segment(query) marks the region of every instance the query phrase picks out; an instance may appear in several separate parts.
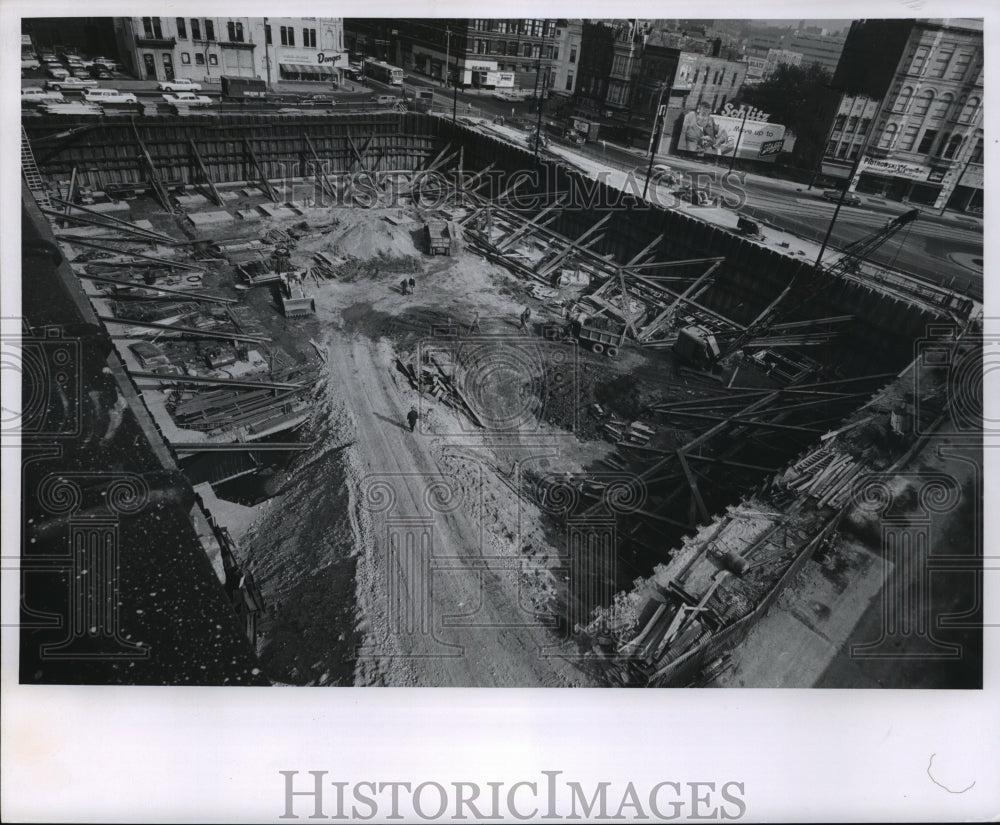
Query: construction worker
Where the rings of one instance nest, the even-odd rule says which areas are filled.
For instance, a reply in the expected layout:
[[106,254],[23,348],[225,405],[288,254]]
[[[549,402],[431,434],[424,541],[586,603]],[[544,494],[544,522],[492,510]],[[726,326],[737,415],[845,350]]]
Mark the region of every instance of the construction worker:
[[408,282],[406,278],[403,278],[400,283],[401,292],[404,296],[408,294]]
[[411,432],[414,432],[416,423],[419,419],[419,415],[415,407],[411,406],[406,418]]
[[408,281],[408,285],[410,293],[414,293],[415,289],[415,279],[411,276]]
[[522,330],[528,330],[528,323],[530,319],[531,313],[529,306],[525,308],[519,317],[520,319],[520,325]]

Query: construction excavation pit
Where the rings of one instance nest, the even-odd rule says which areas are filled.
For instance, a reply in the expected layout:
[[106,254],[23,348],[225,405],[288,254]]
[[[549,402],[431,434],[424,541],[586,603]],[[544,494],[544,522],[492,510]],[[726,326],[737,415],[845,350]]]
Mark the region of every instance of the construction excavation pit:
[[[87,470],[79,512],[97,509],[115,472],[134,475],[143,506],[116,513],[121,586],[114,626],[65,640],[66,630],[27,620],[22,628],[21,680],[47,682],[439,686],[981,687],[982,307],[969,297],[872,262],[871,254],[917,218],[909,212],[824,256],[809,242],[774,244],[739,229],[736,216],[715,222],[642,195],[634,179],[596,178],[568,153],[533,152],[493,132],[426,113],[105,116],[99,123],[35,118],[22,133],[24,224],[24,314],[34,337],[55,326],[95,357],[78,400],[81,425],[61,456],[25,456],[23,509],[30,552],[59,553],[78,523],[44,494],[54,474]],[[22,611],[55,610],[76,591],[71,569],[24,577]],[[38,652],[106,637],[123,655],[84,664]]]

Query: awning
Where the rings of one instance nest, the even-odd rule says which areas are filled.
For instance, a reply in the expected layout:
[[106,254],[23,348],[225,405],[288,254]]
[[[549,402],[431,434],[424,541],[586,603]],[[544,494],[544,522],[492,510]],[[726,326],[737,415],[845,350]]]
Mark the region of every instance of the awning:
[[279,63],[279,67],[280,71],[286,74],[296,74],[302,76],[334,76],[336,72],[333,66],[309,64],[297,64]]

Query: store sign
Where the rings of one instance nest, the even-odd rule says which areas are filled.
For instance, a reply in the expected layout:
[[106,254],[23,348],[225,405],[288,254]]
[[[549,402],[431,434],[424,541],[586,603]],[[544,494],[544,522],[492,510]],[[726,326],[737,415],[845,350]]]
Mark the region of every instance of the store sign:
[[927,181],[931,171],[926,167],[900,161],[865,156],[860,164],[859,171],[869,173],[903,178],[916,181]]
[[345,57],[344,53],[329,55],[321,52],[317,54],[317,62],[320,64],[329,63],[333,64],[341,61]]
[[473,63],[466,66],[466,69],[471,71],[486,72],[495,71],[497,68],[497,63]]
[[720,116],[725,117],[742,119],[745,115],[749,122],[751,120],[765,122],[769,121],[770,115],[755,107],[749,107],[744,104],[738,107],[734,107],[731,103],[727,103],[720,111]]
[[486,73],[486,85],[490,86],[494,86],[498,88],[512,88],[514,85],[514,73],[510,72],[495,72],[491,71]]
[[748,119],[744,121],[741,114],[738,118],[716,115],[712,116],[720,137],[725,133],[726,138],[719,153],[729,157],[736,150],[738,158],[749,158],[774,160],[781,151],[784,143],[785,129],[783,125],[770,123],[762,120]]

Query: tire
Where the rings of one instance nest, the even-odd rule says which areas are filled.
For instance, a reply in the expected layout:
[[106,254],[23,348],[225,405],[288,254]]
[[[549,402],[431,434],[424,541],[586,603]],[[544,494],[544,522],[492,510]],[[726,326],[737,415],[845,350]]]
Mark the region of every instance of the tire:
[[594,342],[591,347],[593,352],[599,355],[604,352],[604,345],[598,342]]
[[610,357],[616,357],[618,353],[618,347],[611,345],[606,349],[606,354]]

